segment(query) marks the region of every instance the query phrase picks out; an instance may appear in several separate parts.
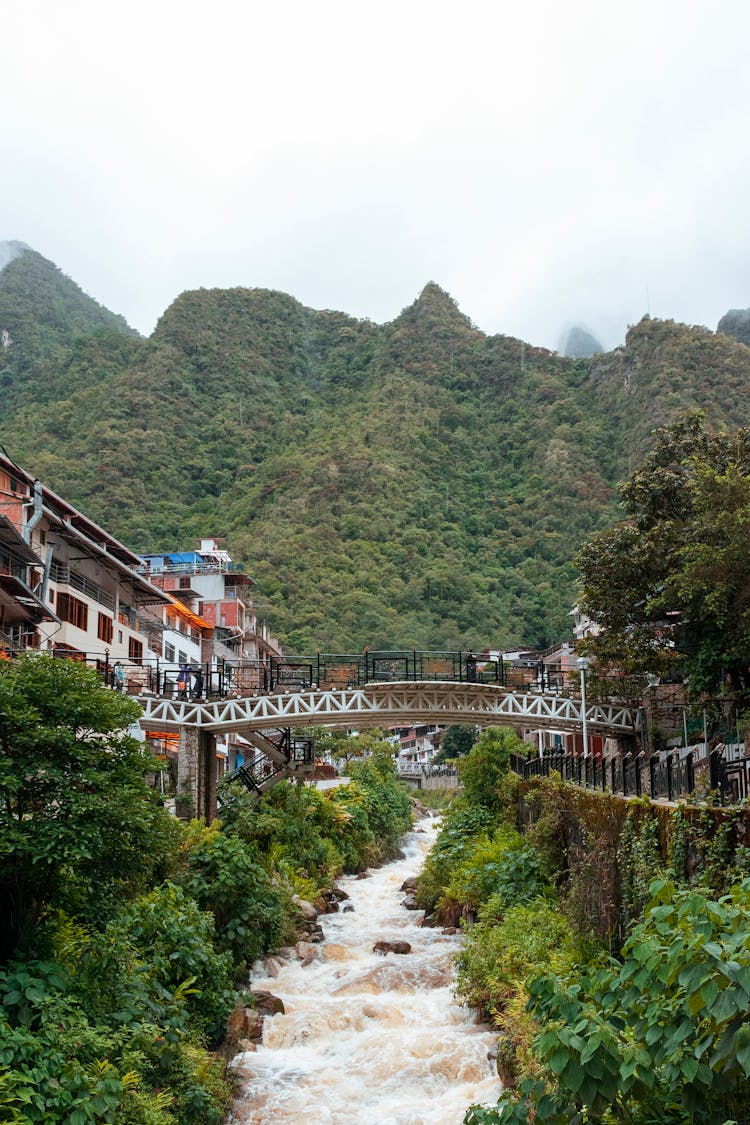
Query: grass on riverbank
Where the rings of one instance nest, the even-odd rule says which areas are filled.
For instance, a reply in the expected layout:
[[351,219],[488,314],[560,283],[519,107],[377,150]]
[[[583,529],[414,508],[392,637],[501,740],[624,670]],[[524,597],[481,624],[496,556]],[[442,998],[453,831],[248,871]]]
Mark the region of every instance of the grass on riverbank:
[[431,811],[441,812],[447,810],[456,796],[458,791],[454,788],[414,789],[407,786],[407,793],[421,805]]

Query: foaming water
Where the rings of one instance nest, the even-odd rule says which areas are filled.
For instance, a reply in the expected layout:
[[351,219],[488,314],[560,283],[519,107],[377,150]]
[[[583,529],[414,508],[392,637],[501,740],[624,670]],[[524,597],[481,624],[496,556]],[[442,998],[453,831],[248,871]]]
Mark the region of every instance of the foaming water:
[[[455,1003],[452,991],[453,959],[461,938],[419,925],[423,914],[400,906],[405,894],[399,888],[408,876],[417,874],[435,840],[437,824],[426,819],[404,838],[405,859],[372,871],[369,878],[344,877],[339,884],[348,894],[353,911],[319,917],[326,939],[319,947],[321,959],[304,966],[297,959],[283,962],[276,976],[254,976],[251,987],[271,991],[284,1001],[285,1013],[265,1018],[262,1046],[234,1058],[241,1086],[230,1120],[233,1125],[306,1125],[459,1125],[469,1104],[495,1102],[501,1089],[492,1059],[496,1035],[478,1026],[471,1011]],[[381,940],[410,942],[413,952],[405,955],[372,953],[374,943]]]

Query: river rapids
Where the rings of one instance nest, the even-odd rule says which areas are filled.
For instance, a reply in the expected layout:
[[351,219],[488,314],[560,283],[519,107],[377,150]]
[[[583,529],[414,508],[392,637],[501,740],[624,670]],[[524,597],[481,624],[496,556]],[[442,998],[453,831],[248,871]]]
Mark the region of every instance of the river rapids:
[[[495,1102],[501,1090],[493,1059],[495,1035],[478,1025],[472,1012],[456,1003],[453,994],[453,959],[460,946],[460,937],[419,925],[423,912],[404,909],[403,880],[418,873],[437,835],[436,821],[425,820],[403,839],[404,859],[371,871],[369,878],[343,877],[339,882],[354,910],[319,917],[326,939],[319,947],[321,958],[303,966],[299,960],[268,959],[252,979],[252,989],[270,991],[283,1000],[286,1012],[265,1018],[262,1045],[233,1059],[239,1082],[237,1098],[229,1118],[230,1125],[446,1125],[459,1125],[469,1104]],[[373,945],[379,940],[410,942],[411,954],[374,954]]]

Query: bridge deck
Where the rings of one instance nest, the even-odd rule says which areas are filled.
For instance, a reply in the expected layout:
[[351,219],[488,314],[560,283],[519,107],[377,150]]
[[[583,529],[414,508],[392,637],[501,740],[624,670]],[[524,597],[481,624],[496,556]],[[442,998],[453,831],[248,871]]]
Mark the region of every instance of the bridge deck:
[[[144,695],[137,698],[144,710],[141,726],[145,729],[176,729],[191,727],[217,733],[266,729],[273,727],[321,726],[334,727],[391,726],[424,721],[443,725],[509,726],[565,732],[582,730],[583,722],[581,699],[541,693],[516,693],[494,684],[403,681],[370,683],[361,688],[337,690],[313,690],[206,701],[190,701]],[[586,706],[586,721],[589,729],[611,736],[633,735],[636,731],[636,711],[623,705],[594,703]]]

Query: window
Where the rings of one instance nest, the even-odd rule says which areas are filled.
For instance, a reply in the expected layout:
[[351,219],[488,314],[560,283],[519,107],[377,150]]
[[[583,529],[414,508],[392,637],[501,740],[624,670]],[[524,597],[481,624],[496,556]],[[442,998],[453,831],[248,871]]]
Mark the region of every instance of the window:
[[142,659],[143,647],[143,643],[131,637],[129,640],[129,659],[131,663],[140,664]]
[[80,629],[86,630],[88,623],[88,606],[82,601],[67,593],[58,592],[57,601],[57,612],[62,621],[68,622]]
[[191,579],[188,577],[181,577],[179,580],[179,589],[190,589]]
[[98,638],[106,644],[111,644],[113,637],[113,619],[99,611],[98,618]]
[[174,645],[170,644],[169,642],[165,642],[164,649],[164,654],[165,660],[171,663],[175,662],[175,649]]
[[184,664],[188,663],[188,658],[187,653],[180,650],[178,653],[179,664]]

